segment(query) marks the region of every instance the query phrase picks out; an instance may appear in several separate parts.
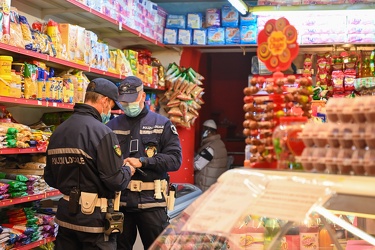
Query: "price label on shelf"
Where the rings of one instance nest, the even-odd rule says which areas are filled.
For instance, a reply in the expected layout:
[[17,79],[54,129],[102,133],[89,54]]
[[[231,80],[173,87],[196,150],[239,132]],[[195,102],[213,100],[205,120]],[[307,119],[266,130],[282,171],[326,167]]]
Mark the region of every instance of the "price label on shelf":
[[119,30],[122,31],[122,22],[119,22]]
[[53,102],[52,105],[53,107],[57,107],[57,103]]
[[39,101],[38,99],[37,103],[38,105],[42,105],[42,101]]

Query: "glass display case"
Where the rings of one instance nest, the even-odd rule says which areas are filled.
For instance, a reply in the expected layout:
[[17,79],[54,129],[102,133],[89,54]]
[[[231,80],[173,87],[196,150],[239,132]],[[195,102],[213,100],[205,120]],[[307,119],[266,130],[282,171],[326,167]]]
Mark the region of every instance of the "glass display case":
[[150,250],[163,249],[249,249],[294,250],[375,249],[375,192],[374,177],[333,175],[285,171],[273,171],[249,169],[234,169],[226,172],[219,178],[217,183],[205,192],[181,213],[177,216],[152,245]]

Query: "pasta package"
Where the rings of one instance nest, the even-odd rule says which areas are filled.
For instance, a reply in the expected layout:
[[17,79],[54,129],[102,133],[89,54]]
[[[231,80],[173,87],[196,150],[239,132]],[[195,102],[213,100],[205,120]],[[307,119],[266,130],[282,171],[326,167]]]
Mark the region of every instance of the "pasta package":
[[9,18],[10,16],[10,37],[9,44],[21,48],[25,48],[25,44],[23,38],[22,30],[21,25],[19,22],[19,15],[17,9],[16,9],[12,7],[10,13]]
[[28,22],[26,17],[20,15],[19,18],[20,26],[22,31],[22,35],[25,46],[25,49],[32,50],[33,50],[33,41],[32,34],[30,28],[30,26]]

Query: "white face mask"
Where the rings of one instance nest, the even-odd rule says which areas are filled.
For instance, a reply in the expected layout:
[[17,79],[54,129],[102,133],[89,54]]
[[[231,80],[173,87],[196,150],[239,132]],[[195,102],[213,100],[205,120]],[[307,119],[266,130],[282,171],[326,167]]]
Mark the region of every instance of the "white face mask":
[[202,135],[202,139],[203,139],[207,138],[210,133],[210,129],[209,131],[208,129],[204,131]]

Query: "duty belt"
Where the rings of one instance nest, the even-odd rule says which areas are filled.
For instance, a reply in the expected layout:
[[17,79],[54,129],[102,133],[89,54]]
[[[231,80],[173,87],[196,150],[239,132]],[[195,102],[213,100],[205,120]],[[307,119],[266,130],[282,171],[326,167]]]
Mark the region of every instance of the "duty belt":
[[[131,190],[129,191],[135,191],[139,192],[147,190],[155,190],[155,182],[145,182],[138,180],[131,180],[126,188]],[[164,192],[167,188],[167,182],[166,180],[162,180],[160,181],[161,187],[161,191]]]
[[[107,199],[105,198],[98,198],[96,202],[95,207],[99,207],[101,208],[101,212],[107,212]],[[63,195],[63,199],[67,201],[69,201],[69,196],[65,195]],[[81,204],[81,198],[79,201],[79,204]]]

